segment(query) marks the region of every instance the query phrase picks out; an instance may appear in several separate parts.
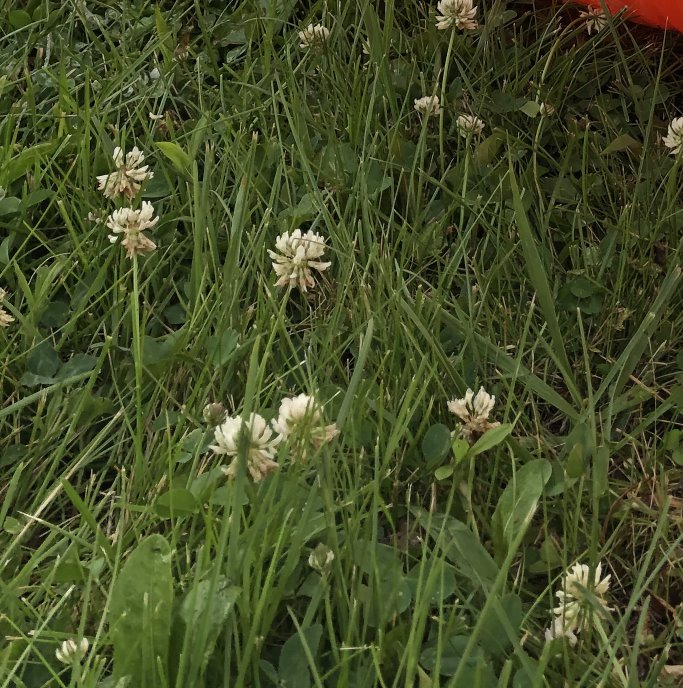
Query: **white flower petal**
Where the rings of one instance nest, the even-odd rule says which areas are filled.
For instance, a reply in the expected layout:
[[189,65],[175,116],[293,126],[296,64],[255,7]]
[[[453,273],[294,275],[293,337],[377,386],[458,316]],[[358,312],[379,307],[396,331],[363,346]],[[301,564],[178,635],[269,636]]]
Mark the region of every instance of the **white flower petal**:
[[142,232],[155,226],[159,220],[159,217],[153,218],[154,210],[152,204],[144,201],[140,210],[134,210],[130,208],[121,208],[116,210],[107,218],[106,225],[113,233],[108,237],[110,242],[114,243],[117,239],[116,234],[124,235],[121,244],[126,248],[128,257],[131,258],[135,255],[156,250],[156,244]]
[[442,111],[439,97],[435,95],[428,95],[414,100],[414,109],[423,116],[438,116]]
[[330,267],[331,263],[317,260],[322,257],[325,251],[325,238],[310,230],[303,234],[299,228],[290,233],[286,232],[276,238],[275,244],[277,251],[268,250],[268,254],[272,260],[272,266],[278,279],[275,286],[284,286],[297,287],[306,292],[308,287],[313,287],[315,283],[312,270],[322,272]]
[[480,118],[470,115],[460,115],[456,121],[456,127],[459,133],[463,138],[467,138],[471,135],[480,136],[485,128],[485,123]]
[[667,135],[663,140],[665,146],[670,149],[672,155],[677,156],[683,149],[683,117],[673,119],[669,125]]
[[453,27],[463,30],[473,30],[479,27],[476,19],[477,7],[473,5],[473,0],[440,0],[437,5],[436,29],[443,30]]
[[306,28],[298,32],[298,37],[300,41],[300,48],[304,49],[311,48],[320,48],[328,41],[330,34],[330,30],[321,24],[309,24]]
[[121,195],[130,200],[139,194],[142,183],[154,176],[147,165],[141,166],[144,159],[143,153],[135,146],[131,151],[124,155],[122,149],[117,146],[114,150],[113,159],[116,170],[110,174],[97,176],[98,190],[102,191],[105,197],[112,198]]
[[246,433],[249,447],[247,461],[247,468],[253,480],[258,482],[279,466],[274,460],[276,449],[282,438],[279,434],[275,435],[265,419],[257,413],[251,413],[247,420],[239,416],[226,418],[223,423],[216,427],[214,431],[215,445],[210,446],[214,453],[226,455],[233,457],[231,464],[222,470],[229,477],[234,478],[237,470],[241,432]]

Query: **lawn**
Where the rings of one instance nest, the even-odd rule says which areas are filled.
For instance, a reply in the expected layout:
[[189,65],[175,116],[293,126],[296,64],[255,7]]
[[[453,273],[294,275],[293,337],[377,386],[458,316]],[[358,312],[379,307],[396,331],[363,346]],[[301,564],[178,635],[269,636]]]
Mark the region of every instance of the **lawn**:
[[549,2],[490,0],[454,2],[298,2],[294,0],[115,2],[28,0],[2,5],[0,19],[0,688],[331,688],[583,688],[681,685],[683,673],[683,201],[683,37]]

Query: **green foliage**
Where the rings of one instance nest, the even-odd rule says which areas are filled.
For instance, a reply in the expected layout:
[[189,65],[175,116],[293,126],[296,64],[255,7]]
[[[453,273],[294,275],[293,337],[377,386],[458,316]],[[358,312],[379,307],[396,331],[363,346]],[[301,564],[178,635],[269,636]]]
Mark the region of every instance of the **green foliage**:
[[178,144],[171,142],[157,142],[156,145],[159,150],[164,156],[170,160],[176,171],[182,174],[189,175],[192,167],[192,160],[188,154]]
[[427,670],[435,672],[443,676],[451,677],[459,672],[459,679],[468,685],[492,687],[496,685],[496,677],[483,650],[479,648],[475,653],[466,660],[463,667],[463,653],[469,641],[468,637],[455,635],[445,641],[433,641],[425,646],[420,657],[421,663]]
[[189,490],[182,488],[175,488],[160,495],[155,502],[155,508],[157,513],[163,517],[174,517],[193,514],[198,512],[198,505],[193,493]]
[[469,456],[474,457],[499,445],[509,436],[512,431],[512,425],[508,424],[503,424],[490,429],[477,440],[468,451]]
[[194,658],[195,662],[199,664],[199,675],[204,673],[214,650],[215,646],[229,616],[240,594],[240,589],[232,585],[226,577],[220,575],[200,581],[187,592],[180,605],[179,612],[179,617],[183,624],[184,634],[194,636],[198,631],[203,637],[203,642],[199,649],[201,656],[198,661]]
[[430,462],[440,461],[448,455],[451,447],[451,430],[446,426],[442,424],[433,424],[427,431],[423,437],[421,447],[424,458]]
[[208,359],[210,363],[214,368],[219,369],[227,364],[231,359],[236,350],[239,345],[239,335],[235,330],[228,329],[221,333],[207,338],[207,349]]
[[495,657],[503,657],[517,640],[523,619],[522,600],[513,592],[500,598],[499,604],[491,607],[488,614],[484,617],[480,632],[480,644],[489,655]]
[[575,312],[577,308],[585,315],[596,315],[600,312],[602,305],[602,289],[583,276],[579,276],[574,278],[562,286],[558,293],[558,303],[566,311]]
[[521,532],[525,531],[534,515],[545,486],[551,475],[551,466],[547,461],[540,459],[529,462],[517,470],[501,495],[492,518],[492,533],[495,552],[499,561],[504,560],[512,544]]
[[[0,288],[6,292],[0,307],[14,318],[0,333],[0,688],[68,685],[74,688],[345,686],[490,686],[513,688],[658,686],[663,662],[681,666],[679,611],[683,578],[679,569],[683,359],[681,162],[661,143],[683,95],[680,36],[644,33],[620,19],[591,37],[570,3],[480,2],[477,31],[435,29],[436,3],[354,3],[248,2],[100,3],[29,0],[0,8]],[[245,473],[230,481],[222,470],[233,457],[213,454],[214,430],[202,418],[206,403],[222,402],[230,416],[256,412],[271,421],[285,396],[314,392],[340,436],[303,454],[294,437],[277,445],[277,469],[257,484]],[[570,564],[600,562],[612,576],[608,615],[574,647],[543,642],[560,576]],[[270,254],[277,235],[298,228],[325,235],[330,267],[307,293],[276,288]],[[160,222],[147,232],[158,250],[129,260],[107,226],[109,212],[151,201]],[[95,177],[110,173],[116,147],[139,147],[154,174],[137,198],[107,199]],[[496,398],[489,431],[466,439],[446,402],[482,385]],[[87,637],[91,648],[80,667],[65,667],[54,656],[59,642]],[[301,50],[297,31],[319,21],[331,30],[323,49]],[[427,92],[440,96],[442,115],[422,120],[413,102]],[[482,136],[460,137],[455,123],[461,114],[477,115],[486,123]],[[322,548],[333,555],[320,572],[308,563]]]
[[673,462],[680,466],[683,466],[683,431],[679,430],[669,430],[664,436],[664,449],[666,452],[670,452],[670,456]]
[[429,514],[420,511],[417,516],[419,522],[426,530],[434,541],[443,549],[446,559],[452,563],[458,571],[476,585],[488,589],[492,586],[499,571],[498,567],[491,556],[483,546],[476,535],[463,523],[451,517],[439,514]]
[[173,598],[173,582],[171,570],[172,551],[167,541],[161,535],[150,535],[136,546],[126,559],[112,587],[109,611],[109,633],[113,647],[113,677],[116,682],[126,678],[134,685],[149,688],[163,687],[167,669]]
[[304,630],[298,631],[285,642],[280,652],[278,667],[278,673],[280,684],[283,688],[308,688],[311,684],[311,663],[314,662],[322,635],[323,629],[321,625],[317,624]]

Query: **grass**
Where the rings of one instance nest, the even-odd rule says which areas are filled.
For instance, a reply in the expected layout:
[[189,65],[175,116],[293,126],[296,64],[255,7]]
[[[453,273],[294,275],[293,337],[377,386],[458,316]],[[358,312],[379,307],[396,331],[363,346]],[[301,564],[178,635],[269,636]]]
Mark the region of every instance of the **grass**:
[[[421,3],[189,3],[60,3],[32,1],[2,10],[0,130],[0,282],[15,322],[0,331],[0,687],[373,686],[623,687],[673,685],[683,660],[682,452],[681,158],[670,156],[659,140],[683,105],[681,40],[615,20],[590,38],[575,9],[481,0],[482,27],[471,35],[434,29],[434,7]],[[285,443],[278,452],[279,470],[257,484],[241,468],[234,482],[224,479],[202,411],[207,402],[222,402],[230,414],[276,416],[281,398],[315,392],[341,433],[302,463]],[[110,172],[112,149],[137,144],[156,175],[142,189],[161,219],[151,233],[158,250],[130,261],[101,222],[117,205],[98,193],[94,176]],[[566,568],[578,561],[612,574],[607,611],[579,635],[578,645],[543,640]],[[325,235],[332,265],[308,294],[276,288],[268,252],[281,232],[300,227]],[[497,398],[491,418],[503,425],[464,445],[446,402],[482,385]],[[321,20],[332,32],[323,51],[299,49],[298,29]],[[62,641],[86,637],[90,646],[81,664],[63,665],[54,655]],[[412,108],[422,94],[439,94],[444,114],[422,120]],[[459,137],[455,117],[463,112],[483,118],[483,137]],[[308,559],[320,542],[335,555],[317,571]],[[539,116],[541,102],[553,103],[556,115]]]

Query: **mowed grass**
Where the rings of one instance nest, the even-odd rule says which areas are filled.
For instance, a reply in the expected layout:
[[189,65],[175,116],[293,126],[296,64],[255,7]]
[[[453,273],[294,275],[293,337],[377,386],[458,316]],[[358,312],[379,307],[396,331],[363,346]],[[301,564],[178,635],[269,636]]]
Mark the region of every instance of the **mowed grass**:
[[[436,31],[433,6],[423,3],[85,3],[30,2],[2,9],[0,92],[0,281],[13,322],[0,333],[0,688],[63,686],[123,688],[281,686],[625,687],[675,685],[683,660],[682,428],[681,163],[660,143],[669,121],[683,113],[683,41],[615,20],[590,38],[576,10],[481,0],[477,32]],[[282,397],[314,392],[341,434],[303,461],[283,443],[278,453],[279,470],[260,483],[223,477],[202,408],[221,401],[231,415],[275,417]],[[161,219],[149,233],[159,248],[133,260],[108,240],[103,220],[118,205],[97,192],[96,175],[110,173],[116,146],[141,148],[155,176],[141,191]],[[612,575],[607,605],[573,645],[544,640],[566,569],[578,561]],[[269,255],[278,234],[299,227],[325,235],[331,264],[308,294],[276,288]],[[463,446],[446,402],[482,385],[497,399],[490,419],[504,425]],[[322,22],[332,32],[322,51],[300,49],[297,31],[310,23]],[[90,641],[84,661],[67,666],[54,656],[63,640]],[[442,115],[423,119],[413,109],[414,98],[435,94],[441,99]],[[475,114],[487,124],[481,137],[458,135],[456,118]],[[321,544],[333,554],[315,571],[308,557]],[[553,104],[556,113],[541,117],[540,103]]]

